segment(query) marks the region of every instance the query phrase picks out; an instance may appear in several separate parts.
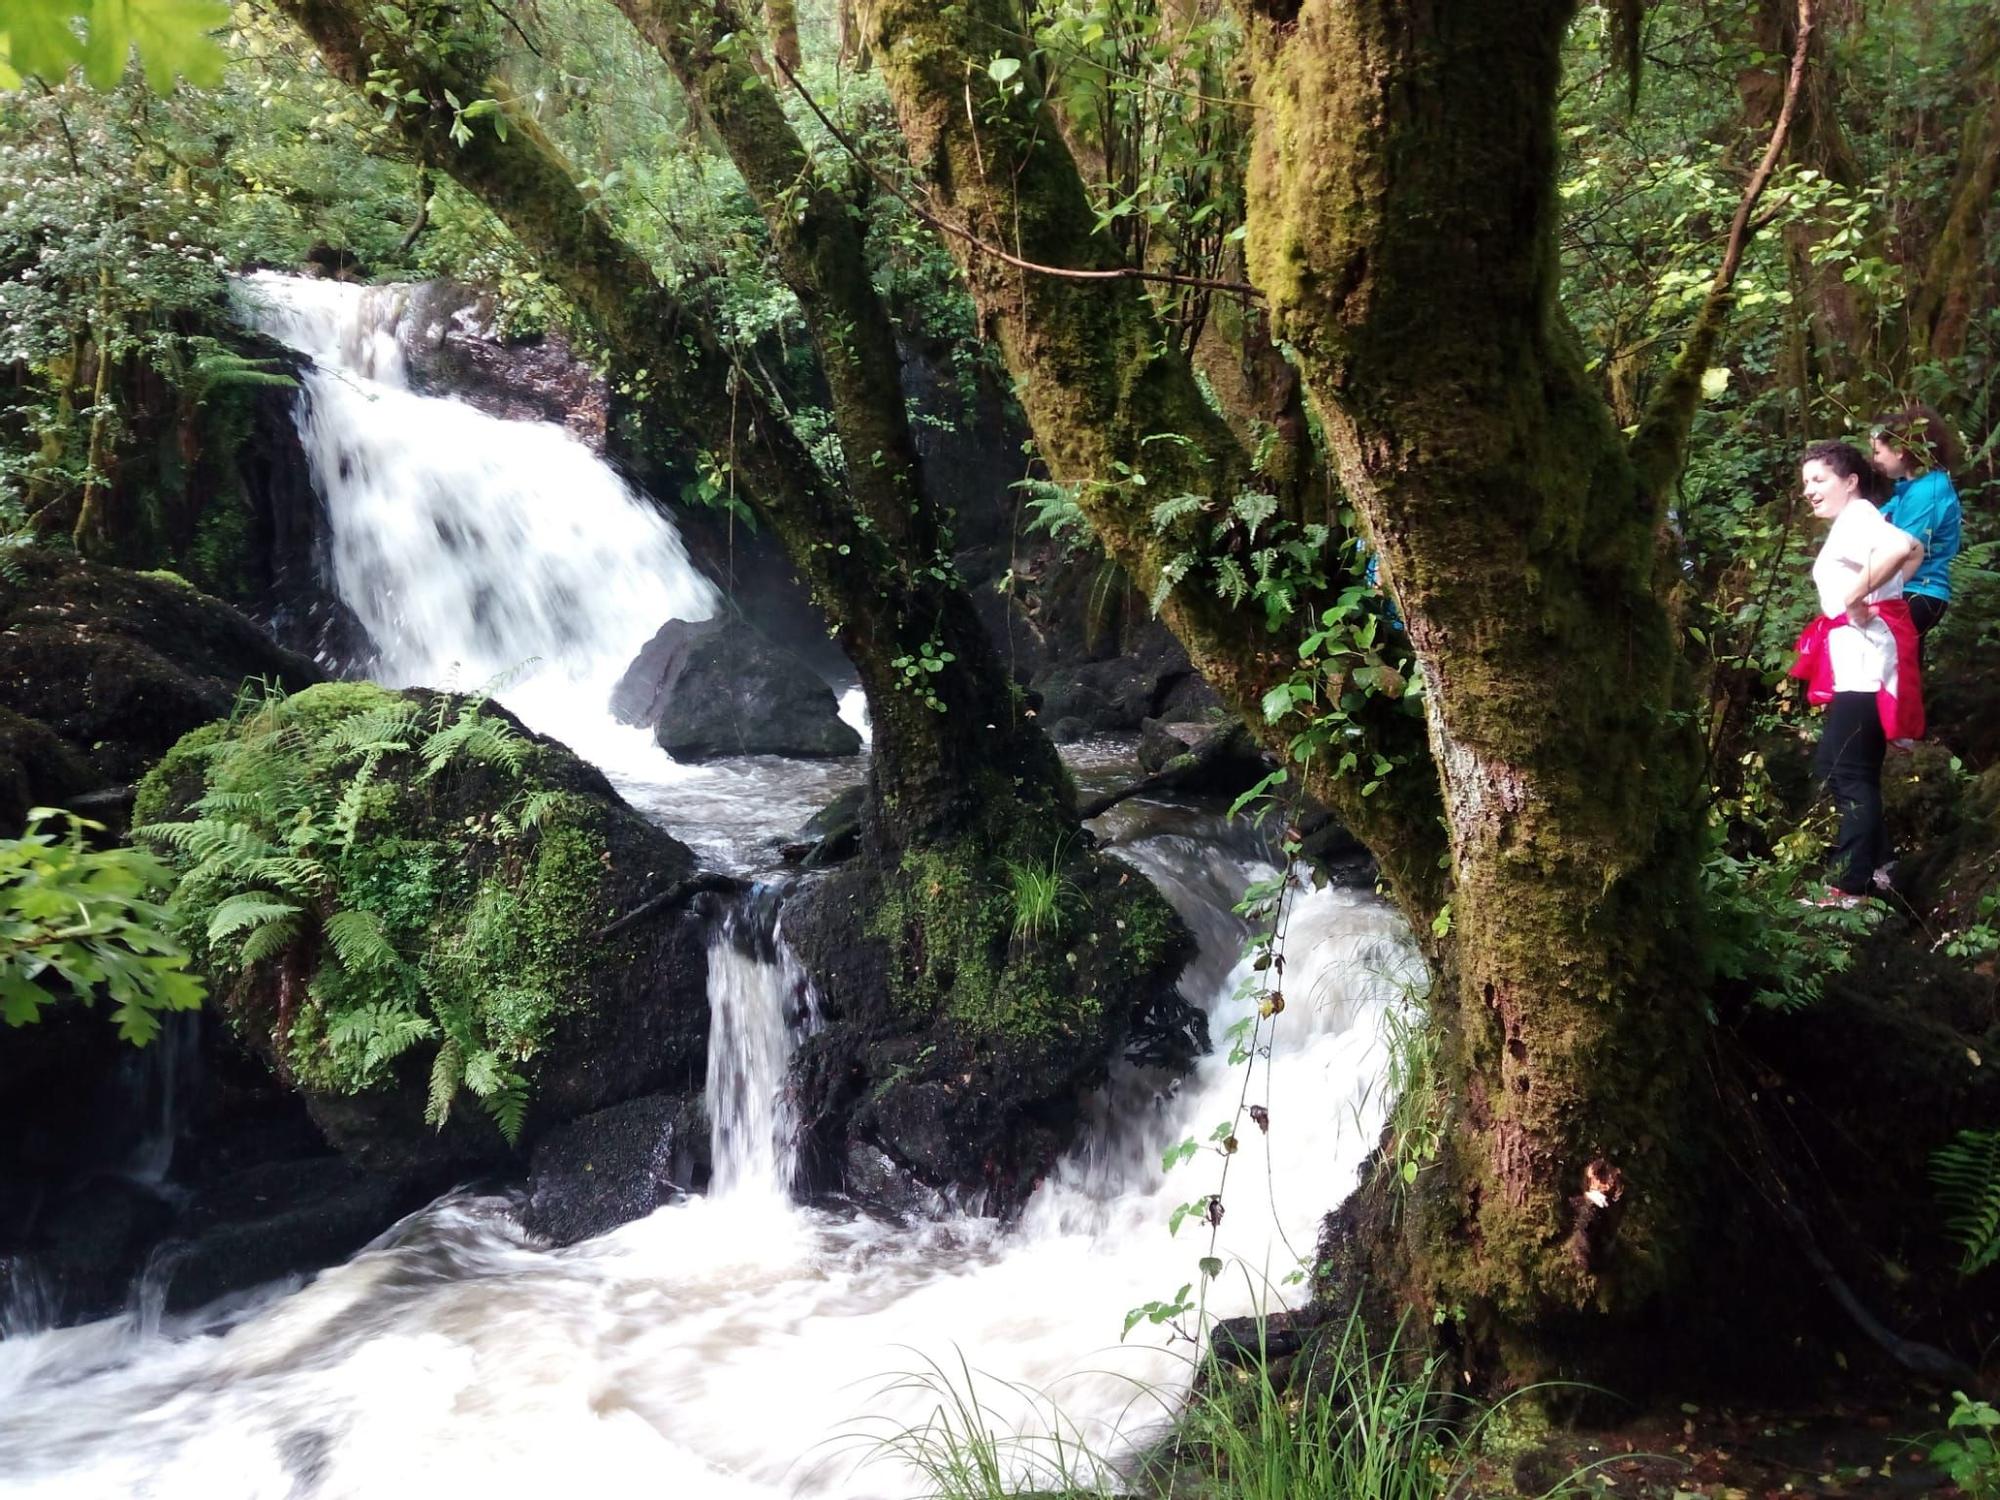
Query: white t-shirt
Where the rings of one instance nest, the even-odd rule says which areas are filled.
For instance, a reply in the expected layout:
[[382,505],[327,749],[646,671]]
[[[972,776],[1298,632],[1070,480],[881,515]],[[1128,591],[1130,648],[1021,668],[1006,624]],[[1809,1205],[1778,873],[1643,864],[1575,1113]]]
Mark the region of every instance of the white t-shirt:
[[[1828,633],[1828,650],[1836,691],[1876,691],[1894,683],[1896,664],[1895,641],[1887,626],[1877,618],[1861,629],[1845,621],[1847,601],[1860,576],[1885,553],[1902,553],[1911,540],[1885,519],[1873,503],[1859,498],[1850,500],[1833,522],[1811,570],[1822,614],[1843,618],[1843,623]],[[1867,596],[1869,603],[1901,597],[1904,588],[1898,575]]]

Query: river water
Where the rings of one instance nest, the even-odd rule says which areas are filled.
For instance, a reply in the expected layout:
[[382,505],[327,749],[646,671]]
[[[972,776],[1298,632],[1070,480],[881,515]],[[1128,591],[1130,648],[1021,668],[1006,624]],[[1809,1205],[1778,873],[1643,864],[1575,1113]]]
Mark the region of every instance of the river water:
[[[454,1194],[415,1214],[345,1265],[180,1318],[136,1315],[0,1341],[0,1496],[366,1500],[444,1492],[489,1496],[902,1497],[922,1489],[880,1441],[973,1394],[994,1431],[1023,1435],[1011,1461],[1032,1480],[1055,1428],[1113,1459],[1157,1432],[1185,1378],[1192,1346],[1145,1322],[1121,1341],[1125,1311],[1198,1281],[1207,1226],[1168,1227],[1174,1207],[1215,1190],[1222,1158],[1211,1149],[1166,1172],[1161,1153],[1188,1136],[1202,1142],[1246,1100],[1268,1110],[1268,1134],[1243,1123],[1215,1249],[1227,1267],[1205,1296],[1210,1316],[1296,1300],[1286,1278],[1310,1259],[1318,1218],[1350,1189],[1384,1116],[1382,1018],[1419,971],[1399,920],[1369,892],[1296,891],[1286,931],[1287,1004],[1262,1055],[1233,1067],[1221,1049],[1179,1082],[1124,1066],[1092,1102],[1087,1134],[1011,1225],[964,1213],[901,1225],[793,1201],[786,1065],[814,1010],[779,929],[748,945],[719,929],[711,948],[710,1104],[716,1161],[712,1191],[566,1250],[534,1243],[503,1198]],[[805,817],[860,774],[859,761],[804,764],[762,759],[683,767],[607,714],[610,685],[661,622],[718,608],[668,523],[558,427],[501,420],[407,390],[397,338],[401,292],[259,277],[246,291],[262,324],[315,358],[299,421],[333,531],[334,582],[381,648],[381,681],[496,688],[501,702],[604,767],[625,796],[716,865],[754,872]],[[1243,923],[1229,911],[1249,882],[1272,873],[1255,840],[1211,814],[1129,802],[1093,825],[1106,844],[1159,885],[1202,942],[1183,991],[1206,1007],[1217,1038],[1244,1012]],[[1083,775],[1117,752],[1087,748]]]

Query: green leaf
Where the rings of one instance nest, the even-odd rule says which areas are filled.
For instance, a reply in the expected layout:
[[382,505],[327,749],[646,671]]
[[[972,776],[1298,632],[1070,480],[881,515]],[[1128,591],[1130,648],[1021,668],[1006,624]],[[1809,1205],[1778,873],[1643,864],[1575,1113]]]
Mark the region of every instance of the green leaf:
[[256,928],[296,913],[299,909],[296,905],[279,900],[264,893],[249,893],[230,897],[218,905],[210,919],[205,939],[211,944],[215,944],[239,931]]
[[1017,58],[1001,56],[992,60],[988,67],[988,74],[994,83],[1004,86],[1018,74],[1022,65]]

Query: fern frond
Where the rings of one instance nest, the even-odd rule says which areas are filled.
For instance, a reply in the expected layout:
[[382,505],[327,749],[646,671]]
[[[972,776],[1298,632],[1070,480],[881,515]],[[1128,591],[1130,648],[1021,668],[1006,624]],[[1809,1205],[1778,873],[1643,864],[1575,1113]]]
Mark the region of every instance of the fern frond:
[[517,1144],[524,1125],[529,1093],[526,1081],[517,1075],[509,1073],[499,1087],[490,1093],[482,1096],[483,1105],[510,1146]]
[[232,896],[220,903],[211,915],[206,936],[211,946],[238,932],[255,928],[296,914],[300,908],[291,903],[279,900],[267,893],[257,892]]
[[417,780],[426,782],[439,774],[457,757],[518,773],[528,753],[528,743],[505,722],[483,716],[475,708],[466,707],[455,721],[428,736],[420,750],[425,767]]
[[517,820],[520,830],[527,831],[537,828],[560,803],[564,794],[559,791],[545,789],[531,794],[523,800]]
[[1174,496],[1159,502],[1153,507],[1151,514],[1152,527],[1156,534],[1164,534],[1177,522],[1186,517],[1199,513],[1205,509],[1208,503],[1205,496],[1189,493]]
[[403,1006],[383,1004],[365,1008],[371,1030],[367,1034],[363,1066],[371,1072],[393,1060],[418,1042],[436,1034],[436,1027],[428,1018]]
[[344,755],[368,751],[397,752],[408,750],[411,739],[420,727],[420,715],[416,705],[401,700],[392,705],[362,711],[336,723],[320,737],[320,744],[325,748]]
[[441,1129],[449,1113],[450,1107],[464,1073],[464,1056],[456,1040],[447,1038],[441,1046],[433,1064],[428,1085],[425,1122]]
[[265,922],[254,929],[245,940],[237,957],[237,963],[246,968],[278,955],[296,939],[300,930],[300,921],[295,915]]
[[327,884],[327,872],[320,862],[308,857],[292,855],[275,855],[253,861],[242,873],[247,880],[276,886],[282,894],[303,902],[313,899]]
[[2000,1261],[2000,1130],[1965,1129],[1931,1156],[1931,1174],[1947,1216],[1946,1227],[1964,1253],[1960,1274],[1970,1276]]
[[401,959],[387,937],[381,919],[374,913],[363,910],[342,910],[327,919],[325,929],[336,958],[343,967],[353,972],[382,972],[400,967]]

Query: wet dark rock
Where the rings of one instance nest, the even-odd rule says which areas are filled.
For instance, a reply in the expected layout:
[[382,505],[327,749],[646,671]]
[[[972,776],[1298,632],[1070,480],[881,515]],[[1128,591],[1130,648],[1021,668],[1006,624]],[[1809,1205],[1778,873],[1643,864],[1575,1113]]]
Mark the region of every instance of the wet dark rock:
[[862,1141],[854,1141],[849,1144],[844,1163],[844,1193],[851,1202],[878,1217],[907,1221],[927,1216],[936,1202],[936,1195],[925,1188],[908,1169],[901,1166],[879,1148]]
[[294,690],[323,679],[319,667],[276,644],[240,612],[170,576],[137,573],[54,552],[25,549],[11,555],[10,577],[0,582],[0,786],[6,795],[0,811],[11,831],[28,805],[58,803],[77,792],[133,783],[184,734],[228,712],[244,679],[258,677]]
[[850,858],[858,849],[862,812],[867,793],[866,785],[857,785],[842,792],[801,826],[794,839],[783,847],[782,853],[787,862],[808,869],[824,868]]
[[[1186,1020],[1175,982],[1193,947],[1185,928],[1154,892],[1132,892],[1130,869],[1103,858],[1069,866],[1077,908],[1122,912],[1117,921],[1086,922],[1038,952],[997,934],[990,945],[967,950],[945,903],[899,884],[865,855],[799,886],[784,908],[784,933],[819,997],[822,1027],[801,1044],[794,1064],[805,1191],[840,1192],[882,1213],[915,1213],[944,1196],[1003,1215],[1015,1212],[1075,1137],[1089,1091],[1102,1082],[1119,1050],[1151,1030],[1158,1038]],[[958,954],[960,1004],[1005,1006],[1004,984],[1057,987],[1072,1006],[1059,1024],[1042,1028],[1021,1021],[971,1022],[917,1001],[919,977],[893,964],[885,911],[904,929],[906,960],[934,964],[947,951]],[[983,867],[932,873],[941,886],[990,879]]]
[[407,300],[396,330],[413,389],[425,394],[448,395],[504,420],[556,422],[598,452],[604,448],[607,404],[605,383],[556,331],[525,338],[502,337],[491,292],[440,279],[404,288]]
[[345,1260],[429,1197],[428,1184],[387,1178],[361,1170],[336,1155],[271,1162],[212,1180],[196,1191],[176,1231],[183,1239],[163,1250],[161,1276],[167,1309],[179,1312],[284,1276],[311,1273]]
[[656,739],[677,761],[700,761],[727,756],[765,754],[804,758],[839,757],[860,752],[861,736],[838,717],[838,702],[825,681],[797,656],[763,638],[743,620],[727,616],[703,622],[670,621],[648,642],[613,691],[612,710],[621,721],[654,729]]
[[572,1121],[548,1133],[535,1148],[530,1169],[529,1196],[521,1217],[524,1228],[560,1246],[591,1238],[646,1215],[701,1185],[708,1175],[706,1126],[698,1100],[656,1095],[625,1102]]
[[105,1175],[76,1182],[46,1205],[24,1247],[25,1258],[38,1269],[55,1314],[64,1321],[80,1321],[107,1315],[124,1305],[131,1287],[155,1246],[174,1221],[174,1210],[156,1188],[117,1176]]

